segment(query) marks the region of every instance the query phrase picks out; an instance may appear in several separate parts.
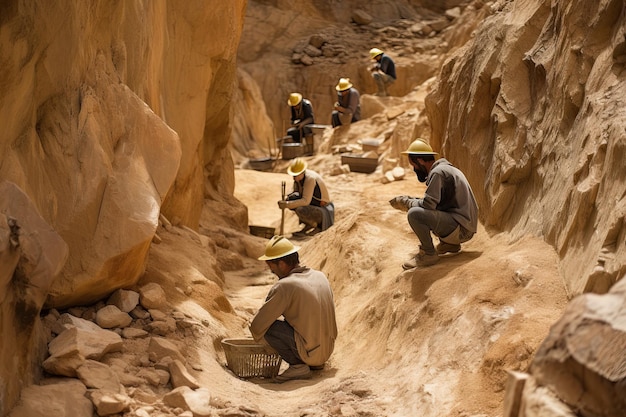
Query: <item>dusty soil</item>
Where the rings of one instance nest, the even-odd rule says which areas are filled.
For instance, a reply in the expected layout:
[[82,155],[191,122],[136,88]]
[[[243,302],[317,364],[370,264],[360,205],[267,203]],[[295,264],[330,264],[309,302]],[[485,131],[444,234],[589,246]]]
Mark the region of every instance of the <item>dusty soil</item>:
[[[512,242],[506,234],[493,234],[481,228],[460,254],[448,257],[435,266],[420,270],[403,271],[400,264],[417,251],[418,242],[408,225],[404,214],[391,208],[387,201],[397,194],[419,195],[424,189],[410,172],[404,180],[383,185],[379,173],[368,174],[354,173],[331,176],[326,172],[339,156],[326,155],[308,159],[311,167],[326,177],[336,208],[336,225],[325,232],[304,240],[293,240],[300,246],[302,263],[327,273],[335,294],[339,331],[336,348],[328,366],[308,380],[276,384],[263,380],[240,380],[225,368],[223,352],[206,338],[185,342],[194,344],[202,371],[194,373],[200,382],[212,391],[212,402],[256,410],[271,416],[501,416],[507,370],[527,370],[534,352],[564,308],[566,299],[556,253],[541,240],[531,237]],[[226,272],[224,278],[225,293],[237,316],[221,329],[222,337],[250,336],[246,326],[275,280],[262,261],[243,256],[241,269]],[[287,174],[237,170],[235,196],[248,206],[250,224],[279,227],[281,213],[276,204],[280,196],[280,183],[291,179]],[[286,236],[298,229],[297,218],[287,211],[285,223]],[[261,249],[265,240],[258,237],[258,244]]]

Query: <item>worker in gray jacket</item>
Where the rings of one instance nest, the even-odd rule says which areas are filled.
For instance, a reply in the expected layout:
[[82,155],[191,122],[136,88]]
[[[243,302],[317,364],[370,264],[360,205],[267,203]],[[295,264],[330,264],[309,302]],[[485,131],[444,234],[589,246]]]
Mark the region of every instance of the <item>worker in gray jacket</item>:
[[329,281],[323,272],[300,265],[298,250],[301,249],[282,236],[275,236],[266,243],[265,253],[258,260],[265,260],[271,271],[278,277],[278,281],[270,290],[265,301],[252,321],[250,327],[251,334],[256,341],[270,346],[289,364],[289,368],[275,378],[278,383],[294,379],[305,379],[311,377],[311,370],[322,369],[332,353],[338,332],[335,315],[334,297]]
[[375,61],[375,64],[370,67],[371,72],[378,89],[377,96],[387,96],[388,94],[387,88],[396,80],[395,62],[390,57],[381,50],[377,48],[372,48],[370,51],[370,58]]
[[[402,153],[407,155],[410,163],[420,182],[425,182],[427,187],[423,198],[414,198],[407,196],[398,196],[389,201],[392,207],[407,212],[408,221],[414,232],[420,240],[420,250],[416,256],[403,264],[404,269],[433,265],[439,261],[439,256],[448,253],[458,253],[461,249],[461,244],[470,240],[477,231],[478,213],[478,207],[471,187],[463,173],[444,158],[437,158],[437,153],[422,139],[414,140],[407,150]],[[431,235],[431,232],[438,237],[440,242],[435,249]]]
[[347,126],[361,119],[360,98],[360,92],[354,87],[349,78],[341,78],[335,88],[337,92],[337,101],[334,105],[331,117],[332,128],[343,125]]

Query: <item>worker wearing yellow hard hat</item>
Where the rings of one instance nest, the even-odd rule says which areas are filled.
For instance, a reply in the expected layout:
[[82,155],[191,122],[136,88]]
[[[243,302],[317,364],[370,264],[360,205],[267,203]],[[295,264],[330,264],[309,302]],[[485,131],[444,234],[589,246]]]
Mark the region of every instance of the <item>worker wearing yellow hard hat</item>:
[[[403,264],[404,269],[434,265],[445,255],[458,253],[461,249],[461,244],[470,240],[477,231],[478,207],[471,186],[463,173],[444,158],[440,158],[425,139],[419,138],[412,142],[402,154],[406,155],[419,181],[426,183],[427,187],[422,198],[416,198],[405,195],[394,197],[390,202],[391,206],[407,213],[407,221],[420,241],[418,254]],[[435,248],[431,233],[439,238],[439,243]]]
[[376,62],[370,67],[370,70],[373,78],[377,86],[378,91],[377,91],[376,95],[381,96],[387,96],[388,94],[387,88],[396,81],[396,73],[395,64],[393,60],[379,48],[373,48],[369,50],[370,58]]
[[361,119],[360,98],[360,93],[353,85],[349,78],[341,78],[335,88],[337,95],[337,101],[334,106],[331,116],[332,124],[333,127],[344,125],[348,125]]
[[328,189],[322,177],[316,171],[309,169],[306,161],[302,158],[295,158],[290,164],[287,169],[287,173],[293,178],[293,192],[288,195],[285,200],[278,201],[279,208],[293,210],[298,217],[300,224],[304,225],[301,230],[294,233],[294,236],[300,237],[313,235],[319,232],[326,230],[334,224],[334,205],[331,200]]
[[301,143],[307,139],[312,140],[313,132],[309,125],[315,123],[314,118],[313,107],[311,101],[303,97],[301,93],[295,92],[290,94],[287,103],[289,105],[291,117],[291,126],[286,132],[289,137],[290,135],[292,143]]
[[338,332],[337,328],[333,292],[326,275],[322,272],[300,264],[299,248],[283,236],[274,236],[267,242],[264,253],[258,260],[265,260],[272,273],[278,277],[278,281],[269,291],[265,301],[250,324],[250,332],[257,342],[271,346],[290,367],[275,378],[275,382],[283,382],[291,380],[311,378],[313,370],[323,369],[325,363],[332,354]]

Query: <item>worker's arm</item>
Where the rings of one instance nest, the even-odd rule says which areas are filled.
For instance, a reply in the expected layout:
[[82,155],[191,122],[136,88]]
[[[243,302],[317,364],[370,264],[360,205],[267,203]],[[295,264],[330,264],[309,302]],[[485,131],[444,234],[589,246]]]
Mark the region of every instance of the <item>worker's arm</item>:
[[261,307],[253,319],[250,325],[250,331],[256,342],[263,342],[265,334],[269,328],[283,313],[286,307],[287,301],[286,296],[279,283],[278,283],[269,292],[265,302]]
[[[313,198],[316,183],[315,179],[309,176],[310,177],[305,177],[302,193],[300,198],[298,199],[287,201],[284,202],[284,207],[290,209],[296,209],[294,208],[310,205]],[[281,205],[280,203],[278,207],[282,208]]]

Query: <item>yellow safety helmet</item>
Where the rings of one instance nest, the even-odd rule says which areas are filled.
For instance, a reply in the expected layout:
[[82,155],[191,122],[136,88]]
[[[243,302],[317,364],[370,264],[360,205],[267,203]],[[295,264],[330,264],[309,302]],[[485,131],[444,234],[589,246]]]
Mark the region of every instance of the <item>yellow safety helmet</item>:
[[272,260],[282,258],[298,251],[300,247],[294,245],[286,238],[284,236],[276,235],[271,238],[266,245],[265,251],[263,255],[258,258],[260,260]]
[[384,53],[383,52],[383,51],[377,48],[371,48],[369,52],[371,59],[375,59],[378,56]]
[[288,100],[288,105],[292,107],[293,107],[299,104],[302,100],[302,95],[298,93],[291,93]]
[[307,163],[304,159],[300,158],[295,158],[291,163],[287,170],[288,174],[295,177],[299,175],[305,171],[307,167]]
[[411,143],[406,151],[400,152],[403,154],[412,154],[433,155],[438,155],[438,153],[433,151],[431,147],[424,139],[418,138]]
[[344,91],[350,89],[353,85],[350,81],[350,79],[348,78],[341,78],[339,81],[339,82],[336,87],[336,90],[339,91]]

